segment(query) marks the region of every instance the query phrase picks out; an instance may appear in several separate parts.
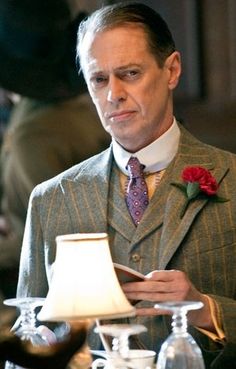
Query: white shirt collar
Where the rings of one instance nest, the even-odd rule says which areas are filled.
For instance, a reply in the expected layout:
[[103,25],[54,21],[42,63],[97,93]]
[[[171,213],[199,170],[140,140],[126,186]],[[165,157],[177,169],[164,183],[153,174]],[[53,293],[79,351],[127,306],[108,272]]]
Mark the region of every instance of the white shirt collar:
[[178,126],[175,117],[173,123],[169,129],[161,136],[153,142],[147,146],[135,153],[131,153],[127,151],[116,141],[112,138],[113,148],[113,152],[115,160],[120,170],[126,175],[128,175],[128,171],[126,170],[126,166],[128,161],[131,156],[137,157],[141,163],[145,165],[144,172],[156,172],[165,169],[172,160],[176,154],[178,149],[180,134],[180,130]]

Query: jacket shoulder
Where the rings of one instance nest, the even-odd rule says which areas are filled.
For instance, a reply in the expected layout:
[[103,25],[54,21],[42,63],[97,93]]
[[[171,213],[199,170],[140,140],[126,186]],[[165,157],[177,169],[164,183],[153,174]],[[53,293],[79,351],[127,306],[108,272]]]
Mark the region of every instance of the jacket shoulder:
[[66,180],[69,181],[79,180],[81,178],[88,177],[86,176],[96,175],[96,172],[100,172],[99,168],[107,166],[108,161],[111,154],[111,147],[98,154],[91,157],[80,163],[79,163],[64,171],[54,177],[39,184],[33,189],[31,196],[37,196],[37,195],[41,196],[47,193],[50,193],[60,187],[62,181]]

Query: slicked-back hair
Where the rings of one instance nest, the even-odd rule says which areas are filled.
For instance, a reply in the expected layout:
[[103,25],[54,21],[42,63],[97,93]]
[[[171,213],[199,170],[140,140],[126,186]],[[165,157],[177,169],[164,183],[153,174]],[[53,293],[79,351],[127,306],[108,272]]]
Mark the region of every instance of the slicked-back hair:
[[77,58],[81,58],[83,54],[82,42],[87,32],[94,34],[108,29],[112,29],[121,26],[138,24],[138,26],[142,27],[147,38],[147,43],[150,51],[155,57],[159,67],[162,67],[167,57],[175,51],[175,43],[171,33],[167,24],[161,16],[155,10],[144,4],[135,2],[124,2],[111,5],[105,6],[97,10],[86,19],[80,23],[78,34],[77,54]]

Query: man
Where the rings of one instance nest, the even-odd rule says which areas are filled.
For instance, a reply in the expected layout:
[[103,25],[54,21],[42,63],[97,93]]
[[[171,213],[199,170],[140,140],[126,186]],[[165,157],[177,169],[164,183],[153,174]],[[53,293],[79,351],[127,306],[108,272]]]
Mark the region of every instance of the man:
[[[144,324],[149,331],[139,338],[147,348],[158,350],[170,331],[169,319],[162,311],[154,308],[154,302],[195,300],[202,301],[204,305],[202,309],[189,313],[191,332],[201,347],[207,367],[226,368],[225,362],[233,364],[236,339],[236,308],[235,295],[236,197],[233,192],[236,172],[236,156],[199,142],[177,123],[173,115],[173,91],[178,83],[181,72],[181,61],[168,27],[159,15],[145,5],[122,3],[106,7],[94,13],[79,28],[78,53],[82,70],[91,96],[96,107],[103,126],[112,136],[112,144],[109,149],[35,188],[31,196],[22,251],[18,291],[18,295],[44,296],[49,287],[55,255],[55,237],[59,234],[82,232],[108,232],[113,261],[132,267],[146,275],[145,281],[124,284],[123,289],[129,299],[137,301],[137,317],[132,321]],[[147,184],[148,192],[144,190],[140,199],[132,205],[128,193],[132,186],[132,168],[139,166],[134,158],[138,158],[145,170],[139,186]],[[138,218],[133,220],[129,212],[133,207]],[[149,202],[142,216],[141,200],[145,206]]]

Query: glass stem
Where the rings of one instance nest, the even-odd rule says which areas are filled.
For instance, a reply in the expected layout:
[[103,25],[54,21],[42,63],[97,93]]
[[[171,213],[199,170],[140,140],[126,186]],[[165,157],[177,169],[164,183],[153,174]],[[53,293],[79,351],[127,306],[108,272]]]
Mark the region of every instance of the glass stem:
[[179,309],[173,314],[172,319],[172,332],[179,335],[180,333],[181,335],[187,332],[187,320],[186,311],[182,309]]
[[112,347],[113,351],[118,352],[121,358],[122,357],[124,359],[128,358],[129,354],[129,336],[125,334],[121,334],[121,336],[119,337],[114,338],[112,342]]
[[23,305],[21,308],[21,329],[23,333],[25,339],[29,338],[28,337],[28,335],[35,327],[36,319],[34,309],[29,305]]

